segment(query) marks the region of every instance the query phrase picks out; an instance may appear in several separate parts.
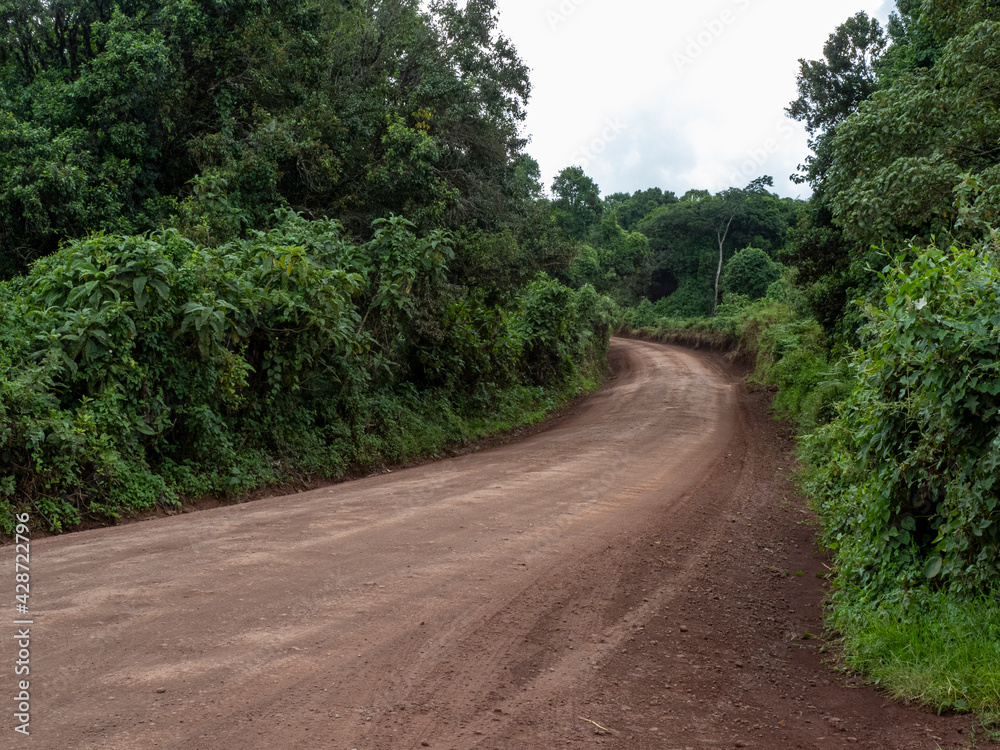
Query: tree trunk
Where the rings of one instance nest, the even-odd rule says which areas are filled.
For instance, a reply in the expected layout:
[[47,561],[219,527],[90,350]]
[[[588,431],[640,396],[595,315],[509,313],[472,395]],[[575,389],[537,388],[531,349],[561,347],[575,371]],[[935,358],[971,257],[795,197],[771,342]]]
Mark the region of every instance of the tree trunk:
[[719,247],[719,261],[716,274],[714,288],[714,295],[713,306],[711,316],[715,317],[718,304],[719,292],[719,284],[723,263],[723,255],[724,243],[735,214],[732,214],[729,218],[723,231],[717,231],[717,239]]

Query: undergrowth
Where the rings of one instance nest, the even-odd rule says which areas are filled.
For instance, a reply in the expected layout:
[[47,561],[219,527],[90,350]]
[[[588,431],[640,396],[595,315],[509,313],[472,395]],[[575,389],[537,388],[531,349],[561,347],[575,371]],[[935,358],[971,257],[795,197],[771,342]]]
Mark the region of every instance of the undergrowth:
[[309,221],[292,212],[279,212],[274,229],[214,247],[197,244],[174,230],[140,236],[93,235],[35,263],[30,274],[0,285],[0,532],[11,533],[16,513],[30,510],[39,525],[54,532],[74,528],[84,520],[109,521],[160,506],[176,506],[188,497],[240,495],[267,486],[340,476],[437,453],[447,446],[538,419],[600,372],[608,342],[613,305],[588,286],[573,291],[541,273],[498,300],[479,288],[458,284],[448,272],[456,241],[441,231],[418,237],[411,223],[397,217],[375,222],[372,241],[353,245],[336,221]]

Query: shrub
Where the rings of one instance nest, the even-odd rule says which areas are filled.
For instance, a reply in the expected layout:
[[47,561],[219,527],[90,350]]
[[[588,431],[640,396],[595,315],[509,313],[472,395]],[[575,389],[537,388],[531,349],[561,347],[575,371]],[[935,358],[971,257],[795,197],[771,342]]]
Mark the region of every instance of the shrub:
[[735,294],[743,295],[752,300],[760,299],[766,295],[769,285],[781,278],[781,266],[773,261],[763,249],[748,247],[737,252],[727,263],[721,279],[721,287],[726,295]]
[[1000,269],[995,256],[982,247],[942,249],[934,246],[914,249],[915,260],[887,271],[882,278],[886,288],[884,304],[866,308],[869,321],[861,330],[862,346],[851,359],[857,382],[837,421],[808,440],[807,449],[821,467],[807,482],[826,524],[825,539],[837,553],[840,586],[852,597],[904,596],[908,589],[928,583],[947,586],[955,593],[980,593],[1000,583],[1000,487],[997,482],[1000,465]]
[[[215,247],[200,246],[172,230],[141,236],[93,235],[35,263],[30,274],[0,285],[0,528],[8,533],[18,508],[36,507],[49,529],[70,528],[87,516],[104,520],[178,501],[184,495],[240,494],[261,486],[308,476],[326,477],[438,451],[449,439],[463,439],[463,420],[486,411],[525,384],[557,389],[576,376],[579,362],[604,355],[613,305],[587,285],[576,292],[541,274],[505,307],[487,305],[485,291],[451,284],[446,271],[454,255],[450,238],[439,231],[417,237],[410,223],[396,216],[375,222],[372,241],[360,246],[348,242],[336,221],[308,221],[292,212],[279,212],[275,228]],[[528,401],[548,398],[537,389]]]

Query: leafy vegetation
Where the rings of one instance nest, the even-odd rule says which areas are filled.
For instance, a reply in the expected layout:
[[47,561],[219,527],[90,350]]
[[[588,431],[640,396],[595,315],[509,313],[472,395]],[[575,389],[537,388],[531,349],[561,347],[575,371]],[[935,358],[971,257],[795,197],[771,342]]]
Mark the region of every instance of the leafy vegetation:
[[742,295],[752,300],[759,299],[765,295],[770,284],[778,280],[781,275],[780,265],[774,262],[765,251],[758,248],[748,247],[737,252],[726,266],[721,281],[723,290],[728,294]]
[[[768,262],[758,261],[763,288],[753,290],[759,297],[779,274],[774,261],[795,214],[797,202],[768,193],[771,177],[759,178],[745,188],[731,188],[715,195],[703,190],[689,190],[679,201],[673,193],[651,188],[630,194],[618,193],[601,200],[599,187],[578,167],[568,167],[553,182],[552,216],[562,238],[570,243],[572,262],[558,277],[573,286],[589,283],[627,308],[647,300],[659,304],[664,312],[676,317],[693,317],[710,314],[724,293],[722,273],[737,252],[752,245],[767,256]],[[745,275],[757,273],[743,259],[730,274],[730,283],[739,287]]]
[[181,223],[190,213],[191,201],[214,204],[222,220],[211,225],[217,239],[227,240],[247,228],[265,229],[276,208],[290,208],[310,217],[336,217],[353,234],[366,239],[374,219],[403,214],[421,230],[472,226],[493,231],[523,224],[528,216],[515,169],[524,144],[517,131],[530,90],[527,69],[508,40],[497,31],[493,0],[464,3],[436,0],[423,9],[416,0],[367,3],[234,2],[147,0],[118,4],[87,0],[71,5],[9,0],[0,9],[0,275],[24,272],[31,260],[51,253],[63,237],[80,237],[95,229],[128,234]]
[[70,7],[13,0],[0,4],[0,240],[0,356],[0,530],[10,531],[14,512],[30,507],[49,529],[69,529],[86,519],[107,520],[204,494],[237,495],[262,486],[334,476],[437,453],[447,445],[535,418],[600,377],[614,307],[585,282],[570,289],[557,281],[574,257],[574,236],[552,219],[563,209],[543,196],[538,170],[518,132],[530,88],[526,68],[497,26],[493,0],[322,4],[143,0],[118,6],[84,0]]
[[651,273],[651,299],[667,298],[669,315],[680,318],[713,315],[719,300],[719,284],[724,265],[739,250],[752,246],[773,255],[783,246],[785,234],[794,215],[795,201],[781,199],[765,190],[772,182],[770,178],[759,178],[745,188],[731,188],[714,196],[704,191],[690,190],[678,201],[653,210],[639,225],[639,230],[649,237],[653,258]]
[[[996,477],[1000,452],[998,415],[998,245],[993,226],[997,217],[998,103],[997,7],[989,2],[903,2],[890,20],[888,49],[876,24],[857,16],[832,34],[825,61],[802,64],[798,99],[788,110],[811,128],[814,152],[802,175],[815,189],[803,222],[792,232],[785,260],[796,267],[812,311],[823,323],[851,386],[803,440],[804,480],[824,524],[823,540],[836,556],[830,623],[843,634],[847,661],[868,673],[894,695],[925,702],[939,709],[972,709],[995,717],[1000,709],[995,672],[998,619],[993,597],[1000,584]],[[840,70],[834,86],[823,71]]]
[[5,319],[0,344],[0,416],[5,427],[0,443],[9,472],[0,486],[0,525],[9,533],[15,511],[32,505],[53,529],[72,527],[85,517],[106,518],[208,493],[230,494],[307,476],[328,477],[441,450],[447,442],[469,438],[467,423],[519,402],[529,412],[583,375],[598,375],[609,332],[610,306],[589,285],[575,292],[540,273],[504,308],[486,305],[480,293],[448,283],[448,265],[456,256],[448,237],[439,231],[418,237],[410,222],[396,217],[376,222],[370,242],[354,246],[335,220],[308,221],[298,214],[284,211],[273,229],[215,247],[199,245],[173,229],[147,236],[93,235],[35,263],[31,273],[3,285]]
[[808,484],[827,522],[826,541],[838,553],[840,586],[864,598],[898,597],[929,580],[958,592],[979,593],[996,584],[1000,572],[997,469],[1000,465],[1000,269],[995,256],[982,247],[941,249],[934,246],[922,248],[913,263],[895,267],[883,277],[887,295],[883,305],[867,307],[869,321],[861,330],[862,346],[850,359],[857,383],[832,426],[812,436],[808,445],[827,454]]

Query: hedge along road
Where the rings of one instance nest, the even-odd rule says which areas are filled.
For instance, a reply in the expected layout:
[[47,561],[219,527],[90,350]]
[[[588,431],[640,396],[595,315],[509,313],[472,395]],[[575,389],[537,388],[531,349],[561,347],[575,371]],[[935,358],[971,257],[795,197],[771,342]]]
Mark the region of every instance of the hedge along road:
[[[818,639],[802,640],[807,629],[820,634],[821,560],[812,544],[809,516],[781,473],[790,467],[788,430],[766,416],[766,395],[752,392],[714,356],[651,343],[613,339],[614,381],[542,431],[516,444],[313,491],[136,524],[35,540],[32,563],[31,738],[15,734],[10,717],[0,747],[241,750],[287,748],[535,748],[870,747],[929,748],[967,743],[968,719],[937,717],[895,705],[822,665]],[[3,668],[3,693],[14,696],[13,669]],[[4,547],[5,569],[12,570],[13,546]]]

